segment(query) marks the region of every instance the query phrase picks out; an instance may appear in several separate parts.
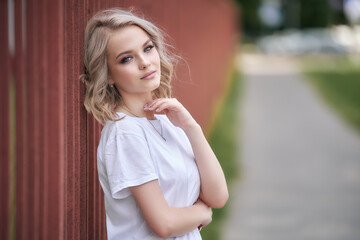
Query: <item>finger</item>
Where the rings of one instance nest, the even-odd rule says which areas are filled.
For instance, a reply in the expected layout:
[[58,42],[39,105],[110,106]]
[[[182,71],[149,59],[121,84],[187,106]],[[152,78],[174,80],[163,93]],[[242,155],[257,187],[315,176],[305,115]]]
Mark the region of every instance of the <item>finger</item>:
[[[166,104],[167,106],[170,101],[167,99],[162,99],[158,101],[153,104],[148,108],[151,110],[156,111],[157,109],[165,104]],[[163,107],[162,109],[164,109]],[[160,109],[159,111],[161,111]]]
[[169,102],[165,101],[158,103],[156,107],[154,108],[155,112],[163,112],[166,108],[167,110],[169,106]]
[[166,101],[159,103],[158,103],[156,108],[154,108],[156,112],[162,112],[166,110],[169,111],[174,111],[176,112],[181,111],[182,106],[176,101],[172,100],[168,100],[170,101]]
[[167,115],[168,114],[168,110],[166,109],[165,109],[162,111],[156,112],[156,114],[161,115]]
[[145,110],[152,110],[154,109],[154,105],[160,101],[164,100],[162,99],[164,98],[159,98],[157,99],[156,99],[151,102],[147,103],[144,107]]

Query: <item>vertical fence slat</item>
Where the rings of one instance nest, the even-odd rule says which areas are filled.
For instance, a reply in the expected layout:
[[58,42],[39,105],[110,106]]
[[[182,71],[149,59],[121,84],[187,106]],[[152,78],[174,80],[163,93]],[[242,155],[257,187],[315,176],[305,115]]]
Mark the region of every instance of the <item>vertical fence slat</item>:
[[[43,172],[41,167],[43,163],[44,159],[42,155],[43,151],[44,143],[42,135],[42,130],[44,122],[42,120],[42,108],[44,104],[42,97],[44,92],[41,88],[41,83],[44,78],[42,69],[40,64],[36,64],[35,66],[30,66],[27,72],[33,72],[29,86],[29,93],[34,97],[33,103],[28,102],[30,111],[28,112],[29,116],[28,119],[31,119],[31,126],[33,133],[33,139],[28,138],[28,141],[32,141],[33,149],[32,163],[33,167],[33,173],[30,177],[32,180],[32,185],[30,189],[33,194],[33,202],[31,206],[33,207],[29,221],[31,221],[33,226],[32,231],[33,239],[40,239],[43,226],[41,222],[42,217],[41,213],[42,203],[42,180]],[[39,42],[41,42],[40,28],[42,19],[38,6],[26,6],[26,2],[24,2],[23,8],[30,7],[34,20],[33,24],[29,27],[31,31],[24,38],[31,38],[33,43],[34,49],[30,45],[28,48],[29,61],[36,63],[41,63],[41,51],[33,51],[36,49],[40,49]]]
[[81,146],[79,141],[80,131],[80,107],[79,103],[80,99],[79,95],[80,95],[79,89],[80,84],[79,77],[78,79],[80,73],[78,67],[78,58],[80,50],[79,47],[80,43],[78,37],[79,30],[79,26],[82,20],[78,17],[82,9],[80,9],[81,4],[80,1],[74,1],[73,20],[73,58],[73,74],[70,81],[72,82],[73,88],[73,96],[74,122],[73,120],[74,128],[74,153],[73,157],[74,172],[74,207],[75,211],[74,216],[74,239],[80,239],[80,225],[79,220],[81,215],[80,210],[81,203],[80,200],[80,169],[81,155],[79,154]]
[[[15,81],[16,109],[16,234],[16,239],[24,239],[29,230],[27,222],[28,218],[28,206],[26,200],[27,188],[26,184],[28,172],[27,171],[27,164],[24,157],[28,155],[27,132],[26,133],[27,126],[26,101],[28,94],[26,88],[26,81],[25,77],[27,68],[24,63],[29,61],[28,55],[25,55],[22,50],[23,39],[19,38],[21,37],[22,30],[20,26],[21,22],[17,18],[16,22],[15,41],[15,46],[16,50],[15,55],[15,64],[17,67],[13,69]],[[28,17],[27,22],[30,26],[33,20],[32,16],[30,14],[21,17]],[[19,9],[20,1],[15,1],[16,9]],[[31,42],[30,38],[28,42]]]
[[[35,227],[38,216],[35,210],[36,199],[38,198],[39,192],[37,184],[36,163],[38,160],[38,152],[36,148],[38,136],[38,130],[36,127],[37,115],[36,108],[37,110],[36,101],[39,95],[37,86],[39,70],[38,67],[26,64],[27,68],[19,72],[24,73],[21,77],[24,82],[24,88],[27,97],[23,106],[26,119],[24,129],[26,132],[26,138],[24,139],[26,143],[26,155],[24,155],[25,174],[23,181],[25,182],[24,187],[24,191],[22,196],[25,206],[27,215],[25,221],[26,230],[21,238],[26,239],[35,239],[38,231]],[[22,21],[21,14],[23,1],[16,0],[17,4],[16,10],[18,23],[16,25],[18,26],[16,33],[18,41],[16,43],[16,49],[17,55],[23,58],[26,56],[27,62],[33,63],[37,61],[38,51],[36,51],[36,47],[31,47],[37,43],[36,34],[36,29],[38,25],[37,10],[34,6],[29,6],[32,12],[33,16],[29,25],[29,28],[33,30],[31,33],[26,36],[30,47],[27,48],[27,54],[24,54],[22,50],[22,29],[21,25]]]
[[[76,158],[75,160],[74,131],[75,131],[74,124],[74,86],[73,81],[64,81],[65,108],[64,115],[66,125],[65,132],[66,139],[65,160],[65,180],[65,215],[65,235],[66,239],[74,239],[74,235],[76,230],[76,221],[75,217],[77,209],[76,208],[76,194],[75,185],[76,179],[75,166]],[[67,34],[64,35],[66,56],[65,61],[65,79],[70,79],[74,77],[74,49],[73,51],[74,43],[74,35],[73,28],[75,24],[74,19],[74,15],[75,11],[74,6],[74,1],[65,1],[65,27]]]
[[41,226],[39,234],[41,239],[45,239],[47,235],[49,224],[47,219],[48,213],[48,198],[47,200],[48,192],[48,174],[49,156],[48,141],[49,141],[47,124],[48,106],[48,98],[47,89],[48,83],[47,79],[48,71],[46,64],[48,54],[47,47],[48,43],[45,41],[47,34],[46,30],[47,24],[47,19],[45,14],[46,8],[45,0],[41,0],[38,7],[36,16],[38,20],[36,29],[30,29],[28,36],[32,34],[31,31],[34,31],[39,37],[36,47],[39,52],[38,72],[39,84],[39,92],[41,92],[39,99],[39,104],[41,104],[41,108],[39,109],[40,115],[39,123],[40,127],[39,132],[40,137],[39,144],[41,147],[41,152],[39,158],[40,165],[39,168],[39,177],[40,183],[39,187],[41,191],[39,201],[41,207],[39,210],[39,225]]
[[[40,88],[45,77],[40,64],[35,65],[27,69],[34,72],[31,84],[32,93],[34,97],[34,106],[32,106],[33,110],[29,118],[33,119],[34,138],[32,139],[34,146],[34,172],[32,177],[34,182],[32,190],[34,194],[33,213],[32,221],[34,226],[33,231],[33,239],[40,239],[41,237],[43,225],[41,221],[42,219],[41,210],[43,206],[42,204],[43,176],[43,171],[42,167],[44,160],[43,154],[44,140],[42,130],[44,124],[42,110],[44,103],[43,95],[44,89]],[[41,41],[40,26],[42,21],[40,12],[38,6],[31,6],[31,10],[35,20],[32,26],[30,27],[31,31],[24,39],[32,37],[34,45],[38,45]],[[34,63],[41,63],[41,51],[37,51],[31,50],[31,45],[28,49],[28,54]],[[23,1],[23,8],[27,9],[26,3]],[[39,50],[39,46],[34,48]],[[29,52],[32,51],[32,54]]]
[[49,149],[49,141],[51,141],[49,134],[49,126],[48,128],[49,120],[49,110],[48,112],[49,104],[49,94],[48,89],[51,81],[47,81],[49,74],[49,70],[47,66],[49,52],[48,51],[48,47],[50,44],[47,39],[48,33],[47,28],[49,28],[48,20],[46,15],[47,7],[46,0],[39,0],[38,14],[39,18],[38,26],[39,26],[36,32],[40,35],[40,39],[37,43],[36,48],[40,53],[39,70],[42,73],[39,76],[41,84],[40,84],[42,95],[41,100],[43,104],[41,110],[42,119],[43,123],[42,130],[43,147],[42,152],[41,176],[42,182],[41,188],[42,192],[41,197],[42,206],[41,213],[41,222],[42,226],[40,235],[42,239],[48,239],[49,227],[50,229],[51,225],[48,219],[50,214],[49,209],[49,199],[48,197],[50,193],[50,184],[48,180],[51,175],[49,172],[49,166],[53,160],[49,161],[51,158],[50,153],[53,149]]
[[[87,174],[88,170],[87,166],[88,160],[88,148],[87,133],[89,125],[87,119],[88,117],[81,100],[79,104],[80,112],[79,110],[80,118],[79,127],[80,146],[79,154],[81,155],[79,169],[80,179],[80,235],[81,239],[89,239],[87,232],[88,215],[87,212],[88,208],[87,195],[87,181],[88,177]],[[82,6],[79,10],[78,18],[79,23],[78,38],[80,46],[83,46],[84,38],[84,31],[87,21],[89,13],[89,1],[84,1]],[[77,60],[82,63],[78,65],[78,72],[79,74],[84,72],[83,61],[83,52],[82,47],[79,47],[80,53]],[[80,99],[84,99],[85,91],[85,86],[80,83],[79,92]]]
[[63,0],[52,1],[47,3],[47,8],[46,17],[48,22],[47,35],[46,40],[50,43],[47,47],[48,57],[46,66],[48,69],[47,80],[49,83],[47,88],[48,96],[48,121],[46,124],[49,139],[48,143],[49,153],[49,157],[52,161],[48,166],[48,200],[49,212],[48,219],[50,231],[48,230],[47,239],[63,239],[64,229],[64,178],[64,121],[64,75],[63,71],[64,67],[63,63],[64,59],[63,36],[64,32],[63,23]]
[[2,166],[0,172],[0,189],[2,196],[0,199],[0,238],[8,239],[10,235],[10,164],[10,125],[9,121],[10,111],[9,107],[10,77],[10,65],[11,59],[9,54],[8,39],[8,8],[7,1],[0,1],[0,46],[4,46],[0,48],[0,67],[2,75],[0,82],[1,82],[0,95],[0,108],[3,115],[0,119],[0,136],[4,141],[0,144],[1,164]]
[[89,144],[88,151],[89,155],[88,162],[88,178],[89,176],[88,185],[88,223],[88,237],[91,239],[96,239],[97,229],[96,223],[97,221],[96,216],[97,218],[96,211],[96,203],[98,199],[96,196],[96,186],[99,184],[97,179],[96,164],[96,145],[95,147],[96,139],[96,125],[98,124],[92,116],[87,120],[89,121],[88,138]]

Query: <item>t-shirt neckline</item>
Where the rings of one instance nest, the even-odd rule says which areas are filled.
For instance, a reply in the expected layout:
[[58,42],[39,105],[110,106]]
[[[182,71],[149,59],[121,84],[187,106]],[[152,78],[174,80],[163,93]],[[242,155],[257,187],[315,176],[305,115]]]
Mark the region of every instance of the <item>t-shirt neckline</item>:
[[129,117],[135,119],[144,120],[149,121],[156,122],[160,121],[159,117],[158,117],[159,115],[158,114],[154,114],[155,119],[152,119],[150,120],[145,117],[138,117],[129,115],[123,112],[117,112],[118,115],[120,115],[120,117]]

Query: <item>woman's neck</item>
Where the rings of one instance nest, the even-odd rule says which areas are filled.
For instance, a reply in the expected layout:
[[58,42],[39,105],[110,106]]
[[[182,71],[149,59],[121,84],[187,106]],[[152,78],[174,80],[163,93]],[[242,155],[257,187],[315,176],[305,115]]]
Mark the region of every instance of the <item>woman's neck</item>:
[[128,98],[123,98],[123,104],[120,108],[121,111],[125,111],[125,113],[129,114],[135,117],[145,117],[150,120],[155,119],[154,114],[152,111],[145,111],[144,108],[145,104],[146,104],[152,101],[152,100],[151,96],[149,96],[145,98],[132,98],[134,99]]

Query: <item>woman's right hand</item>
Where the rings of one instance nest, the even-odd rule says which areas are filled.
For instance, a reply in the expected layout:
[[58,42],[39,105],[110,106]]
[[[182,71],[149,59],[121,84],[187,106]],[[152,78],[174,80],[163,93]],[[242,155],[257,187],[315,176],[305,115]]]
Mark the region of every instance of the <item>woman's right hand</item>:
[[212,219],[212,208],[208,207],[201,199],[198,199],[195,203],[194,205],[196,205],[202,208],[203,210],[204,215],[204,219],[200,226],[203,227],[204,227],[211,223]]

